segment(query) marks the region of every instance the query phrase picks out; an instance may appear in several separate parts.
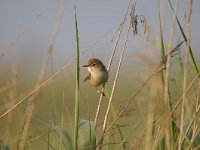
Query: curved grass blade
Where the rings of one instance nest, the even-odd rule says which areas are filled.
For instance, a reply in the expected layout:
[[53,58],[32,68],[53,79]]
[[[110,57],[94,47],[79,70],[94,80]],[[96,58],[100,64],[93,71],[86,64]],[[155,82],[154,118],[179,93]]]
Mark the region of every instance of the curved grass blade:
[[79,75],[80,71],[79,56],[79,43],[78,28],[77,18],[76,11],[76,6],[74,7],[75,11],[75,22],[76,38],[76,58],[77,56],[76,63],[76,81],[75,96],[75,114],[74,118],[75,116],[74,121],[74,149],[77,149],[78,136],[78,132],[79,116],[79,84],[80,80],[79,77],[80,79]]
[[[189,44],[189,51],[193,64],[195,69],[198,75],[199,71],[197,64],[195,60],[195,58],[193,54],[193,52],[190,46]],[[176,20],[179,28],[183,37],[184,40],[187,44],[187,38],[184,32],[179,20],[177,16],[176,15]],[[170,0],[168,0],[168,1],[173,12],[174,14],[174,10],[172,4]],[[200,76],[199,77],[200,79]]]

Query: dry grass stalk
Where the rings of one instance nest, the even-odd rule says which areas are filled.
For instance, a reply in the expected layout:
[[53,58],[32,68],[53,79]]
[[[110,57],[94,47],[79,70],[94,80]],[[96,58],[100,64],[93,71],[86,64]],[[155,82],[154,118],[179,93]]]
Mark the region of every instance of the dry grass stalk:
[[102,141],[103,141],[103,139],[113,126],[117,121],[123,114],[125,110],[127,105],[123,107],[122,107],[118,114],[117,114],[115,118],[109,126],[104,132],[101,137],[98,143],[97,142],[97,146],[102,147],[102,145],[104,145]]
[[[53,33],[50,40],[47,52],[47,55],[45,57],[44,62],[41,67],[38,79],[38,83],[36,84],[36,88],[37,87],[41,84],[45,74],[48,63],[49,56],[50,56],[53,50],[54,44],[61,25],[63,14],[64,16],[65,5],[65,1],[63,0],[61,3],[59,11],[58,18],[56,22],[56,24],[54,28]],[[24,116],[22,127],[22,135],[20,139],[18,144],[19,148],[19,150],[23,150],[25,147],[28,134],[28,133],[30,126],[32,116],[34,108],[35,108],[36,101],[39,93],[39,91],[38,91],[30,97],[28,101],[28,106]]]
[[[131,0],[130,0],[128,8],[127,8],[124,16],[123,19],[122,23],[120,23],[117,37],[114,45],[110,59],[108,64],[107,69],[109,71],[114,57],[116,50],[119,40],[120,37],[122,32],[123,27],[125,23],[129,8],[131,4]],[[95,118],[95,124],[97,125],[99,114],[102,101],[103,95],[104,94],[101,94],[99,98],[99,102],[97,108]],[[104,88],[103,86],[102,92],[103,93]]]
[[[130,29],[131,25],[131,23],[128,28],[128,31],[127,31],[125,40],[123,48],[121,54],[120,59],[118,65],[118,66],[115,77],[113,84],[112,90],[111,93],[109,100],[108,106],[106,112],[104,120],[103,127],[102,135],[105,135],[104,134],[106,130],[107,121],[111,105],[113,97],[115,90],[118,77],[119,76],[119,72],[121,67],[122,61],[124,55],[124,51],[125,52],[128,39]],[[99,143],[102,144],[103,142],[104,136],[102,136],[102,137]],[[102,149],[102,146],[100,146],[99,149],[100,150]]]
[[[200,92],[200,79],[199,82],[198,87],[197,98],[195,108],[195,113],[192,120],[191,121],[191,122],[188,127],[188,128],[185,133],[184,136],[183,140],[189,131],[189,129],[193,128],[192,129],[192,138],[191,136],[189,147],[188,145],[187,150],[191,149],[191,148],[193,144],[193,141],[194,143],[196,137],[199,136],[200,131],[198,122],[200,122],[200,119],[196,119],[200,117],[197,116],[200,108],[199,98]],[[198,147],[195,149],[199,149],[200,147],[200,146],[196,146]],[[190,127],[190,124],[194,126],[192,127]],[[197,122],[194,122],[194,120],[197,120]]]
[[[155,71],[151,74],[149,76],[136,92],[130,99],[126,105],[122,108],[119,114],[115,119],[104,133],[100,139],[98,145],[102,146],[100,145],[102,145],[102,140],[106,134],[112,126],[120,117],[128,107],[135,98],[141,91],[151,79],[153,76],[160,72],[163,68],[160,66],[167,65],[164,63],[166,63],[166,59],[165,60],[164,62],[164,60],[160,60],[162,61],[158,64],[158,67],[156,67]],[[165,59],[166,57],[167,59],[169,55],[172,55],[173,57],[174,53],[175,52],[180,49],[180,45],[181,46],[183,42],[179,42],[181,43],[177,44],[175,48],[169,52],[170,53],[165,56]],[[198,79],[198,74],[197,76],[189,87],[187,91],[188,91],[196,79]],[[156,118],[152,121],[154,122],[157,118]],[[157,133],[159,134],[160,137],[161,135],[161,133]],[[145,130],[144,134],[146,132],[146,128]]]
[[155,139],[152,147],[154,148],[152,149],[156,149],[156,148],[158,144],[161,140],[161,136],[163,132],[163,125],[162,127],[160,126],[159,126],[156,134],[155,135]]
[[[134,141],[132,145],[131,143],[131,147],[133,150],[133,146],[136,145],[137,142],[139,147],[141,146],[142,142],[142,141],[145,137],[147,133],[147,130],[149,130],[149,128],[147,125],[139,137],[138,137],[134,139],[138,139]],[[154,126],[156,122],[159,117],[160,116],[156,116],[152,121],[152,122],[149,123],[152,124]],[[140,149],[142,148],[138,148]]]
[[160,65],[163,66],[161,65],[166,65],[167,61],[168,55],[172,55],[170,56],[171,58],[175,56],[177,51],[180,50],[181,45],[185,42],[183,41],[179,43],[178,43],[174,49],[172,50],[166,55],[165,56],[161,62]]
[[12,40],[8,47],[3,50],[0,54],[0,60],[3,56],[4,57],[5,54],[13,48],[14,48],[16,44],[21,37],[25,34],[27,30],[29,30],[32,25],[36,22],[43,13],[41,12],[40,12],[35,16],[30,20],[30,21],[22,30],[22,32],[21,30],[13,41]]
[[[198,125],[193,128],[192,138],[191,138],[189,146],[188,145],[187,150],[190,150],[193,144],[193,142],[194,142],[196,137],[199,136],[200,130],[198,126]],[[197,150],[199,150],[200,146],[200,145],[194,148]],[[199,122],[200,120],[200,119],[198,120]]]
[[[200,110],[200,103],[197,107],[193,116],[185,132],[183,135],[183,137],[181,141],[181,145],[182,145],[186,137],[190,130],[192,126],[192,125],[197,117],[198,114]],[[195,125],[193,129],[198,128],[198,124],[196,127]],[[192,140],[193,139],[195,138],[191,138],[191,143],[193,143]],[[194,133],[195,133],[194,129],[193,132]]]
[[185,51],[184,66],[184,71],[183,88],[183,98],[182,103],[181,116],[180,131],[179,138],[179,142],[178,149],[181,150],[182,148],[182,143],[184,139],[182,138],[184,138],[183,131],[184,121],[185,105],[186,95],[184,93],[186,92],[184,92],[186,88],[187,80],[187,75],[188,59],[189,49],[190,45],[191,33],[190,21],[192,12],[192,0],[189,0],[189,10],[188,14],[186,18],[187,24],[187,44],[186,42],[187,46]]
[[[164,57],[153,70],[154,70],[143,84],[139,90],[138,90],[136,94],[138,94],[143,88],[150,80],[151,79],[161,71],[166,68],[162,66],[165,66],[166,65],[167,59],[169,55],[172,57],[174,57],[175,56],[177,51],[181,49],[180,48],[183,43],[184,42],[181,42],[177,44],[169,53],[164,56]],[[147,131],[146,136],[146,148],[147,150],[149,146],[150,147],[152,142],[151,141],[151,136],[152,138],[151,131],[152,131],[151,128],[152,127],[150,123],[152,122],[153,118],[152,119],[153,115],[153,111],[152,113],[153,107],[157,104],[153,103],[155,104],[152,104],[152,106],[149,106],[149,112],[148,114],[150,115],[147,120],[147,125],[148,127],[146,133]],[[163,131],[163,126],[162,129],[159,131],[158,131],[156,136],[159,137],[161,136]],[[159,141],[157,141],[161,138],[157,138],[157,140],[155,140],[153,147],[157,147],[156,146]],[[160,90],[162,91],[162,89],[159,89],[161,87],[162,88],[162,86],[158,86],[156,83],[157,87],[158,92]],[[155,91],[156,89],[155,83],[153,80],[152,83],[153,81],[153,87]],[[149,63],[153,61],[148,60],[148,64]],[[152,99],[152,100],[156,99],[156,96]],[[149,105],[151,105],[152,101],[151,100]],[[161,81],[158,82],[161,83]],[[160,93],[162,93],[161,91]],[[147,144],[148,143],[150,144]]]
[[[0,115],[0,119],[4,117],[8,114],[18,106],[26,100],[33,96],[34,95],[39,92],[40,89],[45,87],[48,83],[54,79],[60,74],[67,69],[70,65],[76,61],[76,58],[74,58],[56,72],[46,80],[39,85],[37,86],[28,94],[22,99],[13,105],[11,106],[10,104],[8,110],[7,110],[2,114]],[[92,44],[90,47],[84,50],[83,51],[80,55],[81,58],[87,51],[88,52],[91,47],[95,45],[96,45],[97,42],[102,39],[106,36],[107,36],[107,32],[106,34],[101,37],[101,38],[94,42]]]
[[135,3],[132,7],[130,15],[131,17],[131,24],[133,31],[133,35],[137,35],[138,33],[138,26],[139,24],[137,23],[141,23],[144,29],[144,34],[148,35],[147,36],[147,42],[149,38],[151,33],[150,30],[150,25],[147,19],[144,15],[139,15],[135,13],[136,9],[136,1]]
[[[167,65],[165,64],[166,62],[166,58],[164,62],[164,60],[160,60],[162,61],[158,64],[158,67],[156,67],[155,71],[149,76],[141,86],[136,92],[130,99],[128,102],[123,108],[120,112],[118,116],[109,127],[105,132],[104,135],[105,137],[105,135],[111,127],[111,125],[112,125],[119,119],[120,115],[122,115],[127,108],[129,105],[130,107],[130,105],[133,100],[141,91],[150,80],[152,77],[162,70],[162,66],[161,68],[162,65]],[[180,49],[180,45],[181,46],[183,42],[179,42],[181,43],[177,44],[175,48],[169,52],[170,53],[166,55],[165,58],[169,57],[167,56],[170,55],[174,55],[174,51],[175,52]],[[199,77],[197,76],[194,81]],[[191,86],[189,88],[193,85],[191,83]],[[154,119],[153,122],[155,121]],[[192,83],[194,83],[193,81]]]
[[136,3],[132,6],[130,15],[131,17],[131,25],[133,29],[133,34],[136,35],[138,34],[138,28],[137,30],[138,26],[137,28],[138,23],[138,19],[136,13],[135,15]]
[[[149,146],[150,148],[151,146],[152,148],[154,139],[153,140],[154,135],[153,131],[155,127],[153,120],[154,120],[157,114],[156,113],[157,101],[158,101],[163,97],[162,92],[163,94],[162,81],[160,77],[161,74],[158,74],[158,76],[154,76],[151,81],[151,85],[149,101],[148,108],[147,118],[146,125],[147,128],[145,140],[145,149],[148,150],[149,150]],[[159,96],[158,98],[158,94],[159,92]]]
[[[76,61],[76,58],[73,59],[69,61],[70,62],[66,64],[61,68],[53,74],[46,80],[36,87],[28,94],[22,99],[12,106],[10,106],[8,110],[7,110],[2,114],[0,115],[0,119],[4,117],[14,109],[29,98],[30,97],[36,93],[42,88],[46,86],[48,83],[54,79],[60,74],[67,69],[70,65]],[[84,50],[83,51],[80,55],[80,57],[81,57],[89,51],[90,47],[95,46],[98,41],[98,40],[96,41],[88,48]],[[104,35],[99,39],[99,40],[105,37],[108,34]]]
[[[179,99],[175,105],[174,103],[174,106],[170,113],[169,118],[170,118],[179,105],[182,101],[183,99],[183,95],[179,98]],[[198,78],[198,77],[200,74],[199,72],[191,82],[187,88],[185,90],[183,94],[186,94],[187,94],[190,89]]]
[[[153,131],[152,129],[154,125],[152,120],[154,120],[155,115],[156,103],[155,101],[157,97],[156,94],[157,92],[162,93],[162,83],[160,80],[160,78],[156,78],[158,74],[159,73],[164,69],[166,68],[162,66],[165,66],[167,61],[168,55],[171,55],[171,57],[174,57],[176,52],[180,49],[180,46],[184,43],[182,42],[181,42],[177,44],[174,49],[173,49],[167,54],[164,57],[160,62],[160,63],[157,64],[155,68],[154,68],[150,70],[154,70],[153,71],[148,78],[143,84],[139,90],[138,90],[136,94],[140,92],[147,83],[148,82],[154,77],[154,80],[152,81],[153,85],[152,87],[153,87],[151,91],[152,91],[154,96],[151,97],[151,100],[149,106],[149,111],[147,119],[147,125],[146,134],[145,139],[146,137],[146,141],[145,145],[146,149],[149,149],[149,147],[152,147],[152,139],[153,135],[152,131]],[[158,131],[156,137],[157,135],[157,139],[154,143],[153,147],[156,147],[159,141],[161,136],[163,133],[163,127],[160,128],[162,129]],[[145,60],[149,66],[150,63],[152,66],[152,60],[146,57],[142,57],[142,58],[144,62],[144,58]],[[155,84],[156,83],[158,84]]]
[[[32,137],[29,139],[28,138],[28,142],[29,144],[34,142],[43,137],[53,132],[57,132],[58,128],[61,128],[61,127],[56,128],[58,127],[54,128],[52,128],[54,129],[50,128],[39,135]],[[63,126],[63,130],[66,129],[68,126],[69,128],[69,125],[65,125]],[[61,130],[62,130],[62,129],[59,129]]]
[[[168,55],[166,66],[166,75],[165,79],[164,94],[164,114],[163,118],[168,118],[169,114],[169,102],[168,91],[169,87],[170,73],[170,69],[171,55]],[[178,8],[179,4],[179,0],[176,0],[175,9],[175,11],[172,18],[171,28],[169,37],[168,50],[169,52],[171,49],[173,38],[174,28],[176,19],[176,15]],[[169,122],[166,122],[164,119],[163,122],[165,125],[165,138],[166,142],[167,150],[170,150],[171,148],[170,131]]]
[[[7,100],[4,107],[7,108],[9,108],[9,106],[14,104],[17,96],[17,69],[16,56],[14,53],[13,58],[13,60],[11,68],[11,80],[8,87],[10,87],[8,93],[8,103]],[[8,128],[12,128],[12,121],[14,116],[15,115],[11,114],[7,117],[6,123],[4,124],[6,124]],[[9,140],[8,137],[9,139],[10,130],[5,130],[4,134],[3,138],[4,136],[4,141],[8,141],[6,142],[7,144]]]

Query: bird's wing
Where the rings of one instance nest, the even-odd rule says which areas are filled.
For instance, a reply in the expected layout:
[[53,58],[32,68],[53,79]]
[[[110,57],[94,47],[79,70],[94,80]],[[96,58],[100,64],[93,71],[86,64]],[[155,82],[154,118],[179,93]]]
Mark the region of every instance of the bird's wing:
[[84,83],[86,80],[90,80],[91,78],[91,74],[89,72],[89,75],[84,79]]

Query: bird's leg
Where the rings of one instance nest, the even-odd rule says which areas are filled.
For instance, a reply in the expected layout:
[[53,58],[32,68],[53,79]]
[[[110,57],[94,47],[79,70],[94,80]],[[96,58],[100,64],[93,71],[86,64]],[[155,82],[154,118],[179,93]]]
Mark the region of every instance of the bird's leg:
[[97,89],[97,93],[99,93],[103,95],[104,96],[105,96],[104,91],[105,84],[103,84],[103,86],[102,91],[101,91],[96,88]]
[[104,97],[105,95],[103,91],[97,90],[97,93],[99,93],[103,95]]

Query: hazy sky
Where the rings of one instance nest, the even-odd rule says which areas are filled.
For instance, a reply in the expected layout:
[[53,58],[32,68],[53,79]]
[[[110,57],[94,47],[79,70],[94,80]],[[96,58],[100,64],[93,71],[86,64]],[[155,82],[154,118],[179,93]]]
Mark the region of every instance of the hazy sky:
[[[30,63],[41,63],[46,52],[55,25],[57,21],[59,11],[64,3],[60,0],[0,0],[0,18],[1,22],[0,31],[0,52],[7,48],[11,42],[16,39],[17,35],[24,30],[26,25],[30,23],[40,12],[41,16],[39,17],[16,43],[16,47],[9,51],[3,59],[1,59],[1,65],[11,58],[13,52],[20,61],[25,57],[29,59]],[[128,0],[76,0],[79,32],[80,44],[80,48],[83,50],[90,47],[92,43],[97,41],[97,44],[91,48],[84,58],[87,59],[90,57],[97,57],[107,61],[110,56],[112,48],[115,43],[111,41],[114,36],[122,19],[129,2]],[[65,11],[62,19],[60,31],[57,36],[53,54],[56,64],[64,64],[68,62],[70,58],[75,57],[75,37],[74,14],[74,0],[65,0]],[[151,25],[151,30],[155,42],[159,37],[158,14],[158,0],[138,0],[136,8],[136,13],[147,17]],[[194,1],[192,18],[191,22],[192,32],[192,47],[195,51],[199,51],[199,42],[200,36],[199,31],[200,23],[199,19],[200,9],[199,11],[200,0]],[[172,12],[167,1],[160,1],[163,16],[162,17],[165,42],[167,43],[168,39]],[[141,28],[139,37],[135,37],[131,33],[127,51],[125,57],[131,56],[136,51],[141,50],[134,44],[138,41],[147,44]],[[184,14],[188,5],[188,1],[184,0],[180,0],[180,6],[178,14],[185,30],[185,23]],[[176,29],[174,39],[175,44],[182,39],[180,32],[177,27]],[[121,48],[124,40],[119,43],[119,49]],[[123,31],[123,36],[127,29],[127,25]]]

